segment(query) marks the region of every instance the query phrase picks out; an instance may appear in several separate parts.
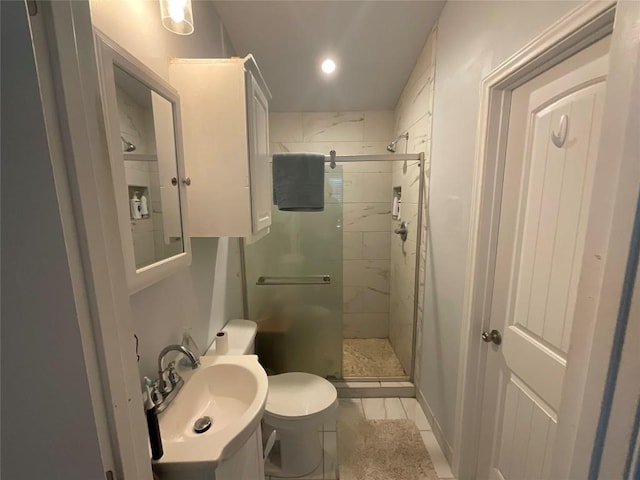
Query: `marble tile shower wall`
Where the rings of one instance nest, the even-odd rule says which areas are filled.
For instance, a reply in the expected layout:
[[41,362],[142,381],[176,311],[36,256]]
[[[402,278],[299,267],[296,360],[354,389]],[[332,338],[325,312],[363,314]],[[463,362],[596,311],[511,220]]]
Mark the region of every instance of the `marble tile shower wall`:
[[[343,238],[344,338],[385,338],[389,336],[390,263],[390,232],[392,196],[391,182],[392,174],[391,162],[343,163],[343,215],[344,233]],[[363,112],[315,112],[271,113],[270,118],[271,152],[321,152],[327,154],[334,148],[338,154],[387,154],[386,147],[391,140],[394,126],[394,114],[390,111],[367,111]]]
[[151,97],[149,96],[149,105],[145,106],[140,103],[125,91],[117,87],[117,100],[120,128],[121,135],[128,141],[132,142],[136,147],[135,153],[142,154],[156,154],[154,127],[152,110],[150,105]]
[[[400,361],[406,372],[410,372],[413,334],[414,291],[417,241],[420,234],[420,260],[416,347],[416,369],[420,364],[424,292],[424,269],[426,254],[428,215],[428,203],[432,114],[434,85],[436,28],[429,36],[395,109],[394,136],[409,132],[409,141],[400,140],[396,151],[400,153],[425,153],[423,209],[419,211],[420,166],[417,162],[395,165],[392,171],[392,185],[402,187],[402,199],[401,220],[407,221],[409,233],[407,240],[404,244],[397,235],[392,235],[391,256],[391,280],[389,338]],[[417,231],[418,215],[422,215],[422,227],[420,232]],[[420,378],[419,372],[415,371],[414,379]],[[392,229],[397,227],[398,222],[393,222]]]

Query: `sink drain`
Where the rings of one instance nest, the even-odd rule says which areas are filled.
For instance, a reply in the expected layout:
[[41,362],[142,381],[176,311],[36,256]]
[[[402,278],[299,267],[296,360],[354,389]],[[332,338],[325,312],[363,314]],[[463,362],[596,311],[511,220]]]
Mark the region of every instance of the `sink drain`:
[[199,434],[203,433],[210,429],[213,423],[211,417],[207,416],[204,416],[197,419],[194,424],[194,431]]

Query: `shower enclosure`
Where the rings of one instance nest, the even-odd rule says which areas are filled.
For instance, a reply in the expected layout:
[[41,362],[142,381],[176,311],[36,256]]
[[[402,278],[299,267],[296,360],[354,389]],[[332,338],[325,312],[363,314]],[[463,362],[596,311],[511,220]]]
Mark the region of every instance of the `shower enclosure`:
[[288,212],[272,207],[272,222],[270,234],[254,244],[245,246],[244,254],[247,309],[248,317],[258,323],[256,350],[264,367],[275,372],[302,371],[326,377],[340,377],[342,366],[342,328],[343,270],[342,225],[343,219],[342,196],[342,167],[331,168],[325,166],[325,207],[323,212]]
[[[344,156],[328,157],[325,167],[325,207],[323,212],[288,212],[272,207],[271,234],[243,249],[246,315],[258,323],[256,350],[265,369],[274,373],[303,371],[329,378],[356,380],[412,380],[414,363],[420,240],[424,180],[422,154],[389,154]],[[353,171],[357,164],[357,171],[377,170],[390,172],[378,177],[386,184],[362,186],[364,199],[374,199],[374,203],[359,202],[351,190],[354,186],[347,170]],[[411,182],[393,181],[411,166],[417,173]],[[403,241],[401,224],[405,224],[408,234]],[[415,196],[414,201],[407,201],[409,195]]]

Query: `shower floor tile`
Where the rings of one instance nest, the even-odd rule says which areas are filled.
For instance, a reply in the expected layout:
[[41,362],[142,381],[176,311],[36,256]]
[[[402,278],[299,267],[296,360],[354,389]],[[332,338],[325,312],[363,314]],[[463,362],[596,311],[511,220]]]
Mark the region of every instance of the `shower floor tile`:
[[406,375],[388,339],[343,339],[343,377],[400,377]]

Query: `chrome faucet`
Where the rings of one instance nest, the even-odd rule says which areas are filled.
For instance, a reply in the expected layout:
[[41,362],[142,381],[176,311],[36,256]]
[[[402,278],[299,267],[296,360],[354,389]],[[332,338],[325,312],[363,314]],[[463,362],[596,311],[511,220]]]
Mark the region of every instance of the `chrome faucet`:
[[178,384],[182,386],[182,380],[179,376],[174,367],[174,361],[170,364],[169,369],[168,382],[165,378],[165,372],[166,370],[163,365],[164,359],[169,352],[174,351],[184,354],[187,357],[191,364],[192,369],[198,368],[199,364],[199,360],[198,356],[183,345],[173,344],[164,348],[160,353],[158,359],[158,390],[165,398]]

